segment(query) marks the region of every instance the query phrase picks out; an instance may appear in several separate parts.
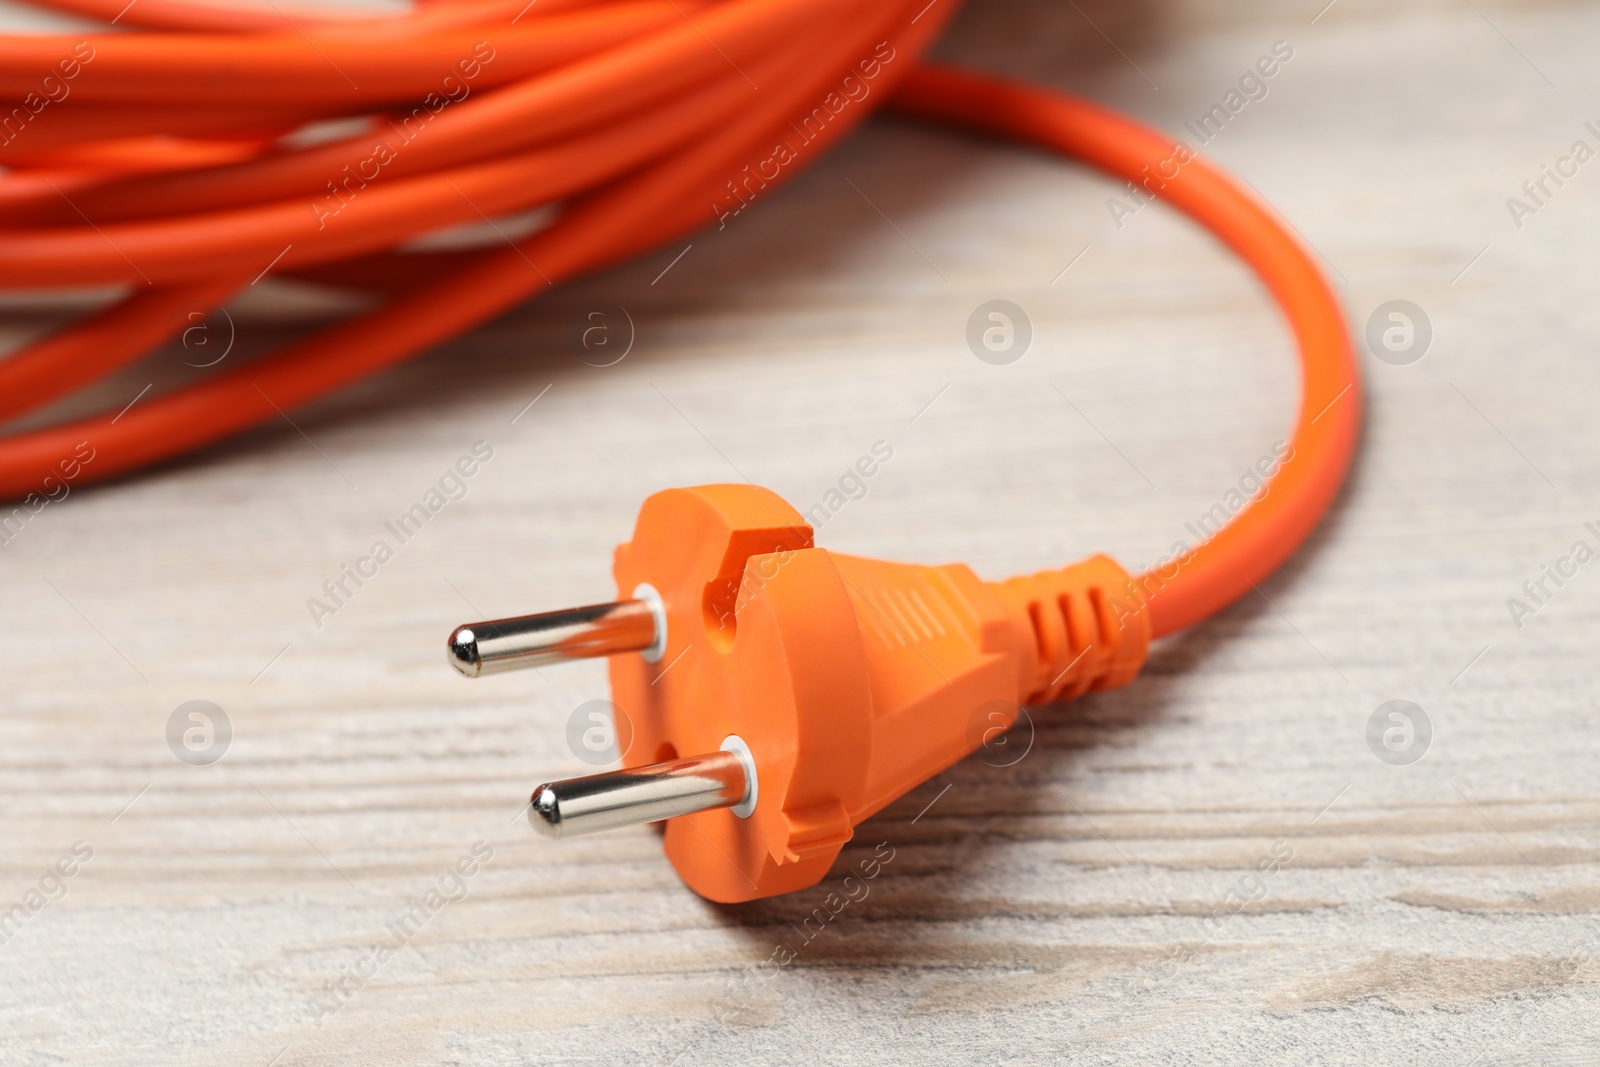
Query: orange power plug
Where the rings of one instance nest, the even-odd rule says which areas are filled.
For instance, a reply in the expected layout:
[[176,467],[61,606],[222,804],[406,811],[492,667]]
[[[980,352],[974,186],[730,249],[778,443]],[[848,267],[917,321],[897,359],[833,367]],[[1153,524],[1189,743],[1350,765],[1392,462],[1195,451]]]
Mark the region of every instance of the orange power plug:
[[450,661],[467,675],[609,654],[613,699],[631,727],[621,771],[539,786],[528,814],[534,826],[552,837],[666,819],[664,850],[686,884],[720,903],[744,901],[803,889],[821,880],[858,823],[981,745],[993,732],[1010,726],[1021,708],[1124,684],[1138,673],[1151,637],[1149,619],[1127,573],[1107,556],[999,583],[981,581],[966,565],[920,566],[841,555],[814,546],[812,529],[794,508],[769,490],[743,485],[715,485],[658,492],[644,503],[631,541],[618,547],[613,570],[621,598],[617,603],[459,627],[449,638]]
[[687,884],[708,898],[732,903],[796,890],[819,881],[857,824],[1010,724],[1022,703],[1043,703],[1125,683],[1137,673],[1151,639],[1191,626],[1251,591],[1303,543],[1337,494],[1354,451],[1361,420],[1360,376],[1339,302],[1307,252],[1270,210],[1189,148],[1089,103],[978,74],[922,67],[895,94],[896,108],[1072,154],[1129,183],[1141,199],[1158,198],[1198,220],[1255,271],[1297,340],[1302,371],[1299,410],[1283,462],[1219,530],[1133,579],[1107,557],[1000,583],[983,582],[961,564],[931,567],[859,559],[816,548],[802,515],[767,490],[727,485],[661,492],[646,501],[631,542],[619,547],[614,570],[622,600],[610,604],[458,628],[449,640],[452,663],[467,675],[608,654],[620,727],[631,724],[622,771],[542,785],[531,798],[530,821],[551,836],[664,820],[666,852]]

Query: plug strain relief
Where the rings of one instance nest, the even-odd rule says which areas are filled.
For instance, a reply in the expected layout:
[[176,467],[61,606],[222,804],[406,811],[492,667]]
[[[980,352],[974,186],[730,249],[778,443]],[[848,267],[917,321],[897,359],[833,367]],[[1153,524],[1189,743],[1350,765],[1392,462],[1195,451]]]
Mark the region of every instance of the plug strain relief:
[[1018,677],[1022,704],[1035,705],[1075,698],[1087,692],[1112,688],[1133,680],[1146,658],[1151,632],[1146,598],[1138,596],[1129,574],[1108,556],[1098,555],[1061,569],[1016,577],[991,585],[1010,618],[1019,652]]

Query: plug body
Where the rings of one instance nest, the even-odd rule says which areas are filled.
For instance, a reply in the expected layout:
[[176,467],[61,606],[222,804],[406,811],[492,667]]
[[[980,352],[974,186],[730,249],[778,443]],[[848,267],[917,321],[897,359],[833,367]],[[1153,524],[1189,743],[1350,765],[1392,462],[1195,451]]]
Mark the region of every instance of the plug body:
[[666,620],[665,648],[653,663],[638,655],[616,655],[609,660],[613,700],[631,720],[634,735],[623,765],[633,767],[719,750],[730,735],[740,738],[754,757],[756,802],[746,818],[723,806],[666,820],[666,855],[689,886],[712,901],[735,902],[800,890],[821,880],[859,822],[983,744],[985,736],[1011,724],[1021,707],[1124,684],[1136,675],[1149,645],[1149,624],[1140,599],[1124,596],[1128,574],[1100,555],[1064,569],[989,584],[963,565],[921,566],[858,558],[814,547],[811,528],[793,507],[768,490],[744,485],[716,485],[657,492],[642,507],[632,539],[615,551],[614,576],[624,597],[643,585],[659,593]]

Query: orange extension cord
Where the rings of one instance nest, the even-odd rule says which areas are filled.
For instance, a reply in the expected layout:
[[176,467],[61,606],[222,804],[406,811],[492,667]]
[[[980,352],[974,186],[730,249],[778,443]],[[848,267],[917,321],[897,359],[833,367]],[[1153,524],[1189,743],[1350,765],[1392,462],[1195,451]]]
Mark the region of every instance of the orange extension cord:
[[[1219,610],[1279,566],[1311,531],[1339,489],[1357,438],[1362,392],[1342,313],[1323,276],[1282,224],[1220,172],[1156,132],[1077,98],[921,62],[958,0],[425,0],[403,15],[352,14],[290,6],[228,7],[163,0],[47,0],[49,7],[139,31],[0,37],[0,289],[126,286],[121,300],[0,360],[0,420],[28,412],[141,357],[268,272],[389,293],[389,302],[236,370],[105,415],[0,439],[0,497],[25,498],[84,441],[95,451],[76,483],[112,477],[217,441],[425,350],[568,278],[620,261],[715,220],[795,173],[880,105],[1061,151],[1144,188],[1207,226],[1257,272],[1282,307],[1302,353],[1303,390],[1290,461],[1227,527],[1161,576],[1166,588],[1149,605],[1156,635],[1172,632]],[[447,227],[503,217],[559,203],[555,222],[512,243],[469,252],[406,252],[407,242]],[[287,136],[319,122],[323,137]]]

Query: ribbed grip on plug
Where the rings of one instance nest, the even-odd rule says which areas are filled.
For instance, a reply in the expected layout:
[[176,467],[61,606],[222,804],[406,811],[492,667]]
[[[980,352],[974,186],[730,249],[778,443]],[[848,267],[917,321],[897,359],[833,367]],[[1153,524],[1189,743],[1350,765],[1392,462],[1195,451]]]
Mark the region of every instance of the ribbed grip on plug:
[[1033,647],[1031,672],[1025,658],[1019,683],[1025,705],[1043,704],[1125,684],[1135,678],[1147,655],[1151,628],[1143,599],[1131,595],[1131,578],[1116,562],[1102,554],[1061,569],[1012,578],[991,586],[1005,607],[1019,636]]

